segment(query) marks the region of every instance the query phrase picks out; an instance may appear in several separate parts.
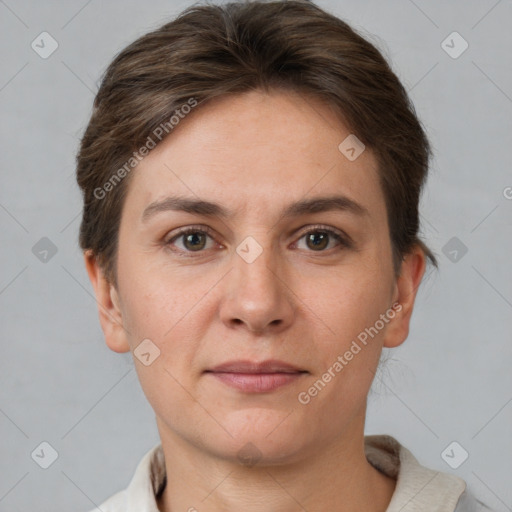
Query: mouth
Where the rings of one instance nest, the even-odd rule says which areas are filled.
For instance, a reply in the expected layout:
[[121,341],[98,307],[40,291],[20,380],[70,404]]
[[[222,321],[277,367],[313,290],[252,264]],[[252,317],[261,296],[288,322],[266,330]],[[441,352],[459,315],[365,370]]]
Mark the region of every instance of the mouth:
[[243,360],[227,362],[205,371],[205,374],[210,375],[226,385],[243,392],[254,393],[270,392],[296,381],[310,372],[285,362],[276,360],[268,360],[261,362],[255,362]]

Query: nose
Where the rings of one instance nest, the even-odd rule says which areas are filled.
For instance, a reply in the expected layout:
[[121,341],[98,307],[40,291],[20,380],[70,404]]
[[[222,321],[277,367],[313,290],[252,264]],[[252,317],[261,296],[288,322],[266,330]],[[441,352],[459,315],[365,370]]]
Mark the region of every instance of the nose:
[[244,328],[254,333],[265,334],[277,334],[287,329],[293,321],[294,313],[293,294],[283,272],[283,263],[279,261],[271,248],[265,248],[254,261],[244,259],[240,254],[233,252],[233,267],[225,278],[223,298],[220,307],[221,320],[230,328]]

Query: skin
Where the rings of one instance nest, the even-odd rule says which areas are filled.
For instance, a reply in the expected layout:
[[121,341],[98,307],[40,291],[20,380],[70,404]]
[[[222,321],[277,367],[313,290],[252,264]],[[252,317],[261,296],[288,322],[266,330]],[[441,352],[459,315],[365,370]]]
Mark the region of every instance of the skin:
[[[96,293],[100,319],[108,347],[117,352],[133,351],[143,339],[151,339],[161,353],[148,367],[133,357],[143,391],[154,409],[166,461],[168,483],[157,505],[162,512],[196,510],[200,512],[219,511],[385,511],[397,483],[372,467],[364,456],[364,426],[367,397],[383,347],[398,347],[407,337],[416,293],[425,269],[425,255],[416,247],[403,260],[399,278],[393,274],[390,239],[383,193],[378,183],[376,160],[368,148],[352,163],[337,148],[350,132],[322,102],[293,93],[255,91],[216,100],[193,111],[133,170],[120,224],[116,286],[106,280],[91,251],[84,252],[87,270]],[[308,371],[293,382],[271,392],[247,394],[227,386],[203,371],[233,359],[260,360],[280,359]],[[298,392],[306,391],[349,347],[358,334],[374,324],[397,301],[403,308],[306,406],[297,401]],[[280,219],[280,211],[292,202],[335,194],[345,194],[368,210],[366,216],[335,210]],[[233,212],[227,219],[178,211],[161,211],[143,222],[141,213],[153,202],[175,195],[216,202]],[[332,237],[318,249],[305,235],[312,231],[318,235],[317,225],[346,233],[353,241],[353,247],[344,247]],[[251,264],[238,255],[235,249],[250,235],[264,250]],[[170,241],[180,227],[210,227],[211,234],[187,244],[185,236]],[[256,447],[258,459],[253,466],[241,465],[237,454],[249,442]]]

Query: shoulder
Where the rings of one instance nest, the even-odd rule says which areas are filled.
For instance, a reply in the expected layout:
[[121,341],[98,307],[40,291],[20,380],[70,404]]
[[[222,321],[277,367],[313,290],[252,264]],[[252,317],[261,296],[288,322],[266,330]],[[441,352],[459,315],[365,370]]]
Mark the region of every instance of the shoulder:
[[390,435],[372,435],[365,437],[365,450],[367,459],[375,468],[396,480],[395,490],[386,512],[410,511],[423,512],[467,512],[486,511],[490,510],[480,503],[474,497],[467,489],[466,482],[458,476],[431,469],[421,465],[411,452]]

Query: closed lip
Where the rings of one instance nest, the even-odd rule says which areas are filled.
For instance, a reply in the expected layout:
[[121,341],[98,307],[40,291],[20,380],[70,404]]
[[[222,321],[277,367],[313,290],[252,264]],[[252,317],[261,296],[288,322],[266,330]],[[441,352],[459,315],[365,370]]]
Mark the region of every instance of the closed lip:
[[260,362],[256,362],[248,360],[233,360],[221,364],[205,371],[207,372],[222,373],[262,374],[281,373],[307,373],[307,371],[286,362],[278,360],[267,360]]

